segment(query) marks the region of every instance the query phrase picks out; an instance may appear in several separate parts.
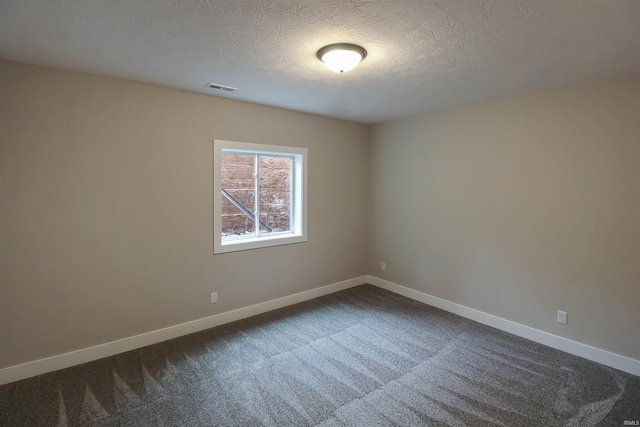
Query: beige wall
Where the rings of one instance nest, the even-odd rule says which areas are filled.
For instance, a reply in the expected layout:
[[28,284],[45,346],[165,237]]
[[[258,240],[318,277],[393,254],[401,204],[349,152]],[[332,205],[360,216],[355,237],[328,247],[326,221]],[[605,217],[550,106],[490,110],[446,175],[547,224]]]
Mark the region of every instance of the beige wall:
[[[368,128],[364,125],[142,84],[0,61],[0,100],[1,185],[0,368],[138,334],[355,277],[365,274],[365,226],[361,219],[365,210],[367,142]],[[212,256],[212,139],[307,147],[309,151],[309,219],[307,243]],[[213,291],[219,292],[219,303],[211,306],[208,295]]]
[[[534,94],[373,126],[370,154],[370,209],[368,273],[442,298],[577,341],[640,360],[640,136],[640,75],[585,86]],[[555,323],[557,309],[569,311],[568,325]],[[380,261],[388,263],[386,272],[380,271]]]
[[[367,273],[542,330],[640,360],[640,308],[640,76],[615,79],[588,86],[540,93],[369,127],[321,117],[135,83],[0,61],[0,368],[103,343],[325,285]],[[212,256],[212,139],[309,147],[309,239],[307,243]],[[558,308],[570,312],[567,326],[554,322]],[[219,304],[208,304],[211,291],[219,292]],[[379,271],[380,261],[387,262],[387,272]]]

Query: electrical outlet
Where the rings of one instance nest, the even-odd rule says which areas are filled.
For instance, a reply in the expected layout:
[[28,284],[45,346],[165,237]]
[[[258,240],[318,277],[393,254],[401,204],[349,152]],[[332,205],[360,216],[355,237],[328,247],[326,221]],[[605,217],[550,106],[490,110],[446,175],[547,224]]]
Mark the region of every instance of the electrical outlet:
[[387,263],[383,262],[381,264],[381,269],[382,271],[386,271],[386,264]]
[[213,304],[216,303],[218,299],[217,292],[213,292],[211,293],[211,297],[210,301],[212,305]]
[[567,324],[567,312],[558,310],[557,315],[557,322],[564,324]]

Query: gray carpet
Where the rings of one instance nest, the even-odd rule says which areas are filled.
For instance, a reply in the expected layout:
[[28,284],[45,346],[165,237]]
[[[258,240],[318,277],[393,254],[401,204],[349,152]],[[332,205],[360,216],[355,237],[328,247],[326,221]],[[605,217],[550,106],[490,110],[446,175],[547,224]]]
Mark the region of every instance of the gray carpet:
[[289,426],[486,426],[561,426],[624,425],[624,421],[640,420],[640,378],[533,343],[366,284],[355,288],[170,341],[0,387],[0,425],[7,426]]

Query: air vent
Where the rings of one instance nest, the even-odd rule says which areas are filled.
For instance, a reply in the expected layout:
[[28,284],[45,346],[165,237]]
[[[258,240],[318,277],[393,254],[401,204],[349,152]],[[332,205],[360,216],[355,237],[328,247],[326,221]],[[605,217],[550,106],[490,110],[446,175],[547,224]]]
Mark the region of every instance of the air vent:
[[222,90],[232,92],[238,90],[238,88],[236,88],[220,84],[214,83],[209,83],[205,86],[211,88],[218,90]]

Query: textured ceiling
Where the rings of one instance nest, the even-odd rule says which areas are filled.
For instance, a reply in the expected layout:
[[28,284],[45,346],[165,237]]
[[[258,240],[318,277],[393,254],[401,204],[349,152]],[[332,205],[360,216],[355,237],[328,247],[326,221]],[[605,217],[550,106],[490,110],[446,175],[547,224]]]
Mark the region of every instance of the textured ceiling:
[[[571,85],[640,71],[640,0],[394,0],[0,0],[0,58],[145,82],[219,96],[370,123],[416,115],[440,109],[475,103],[535,90]],[[368,55],[358,68],[340,75],[327,69],[316,57],[317,49],[335,42],[355,43],[367,48]],[[232,93],[204,88],[209,81],[240,88]]]

